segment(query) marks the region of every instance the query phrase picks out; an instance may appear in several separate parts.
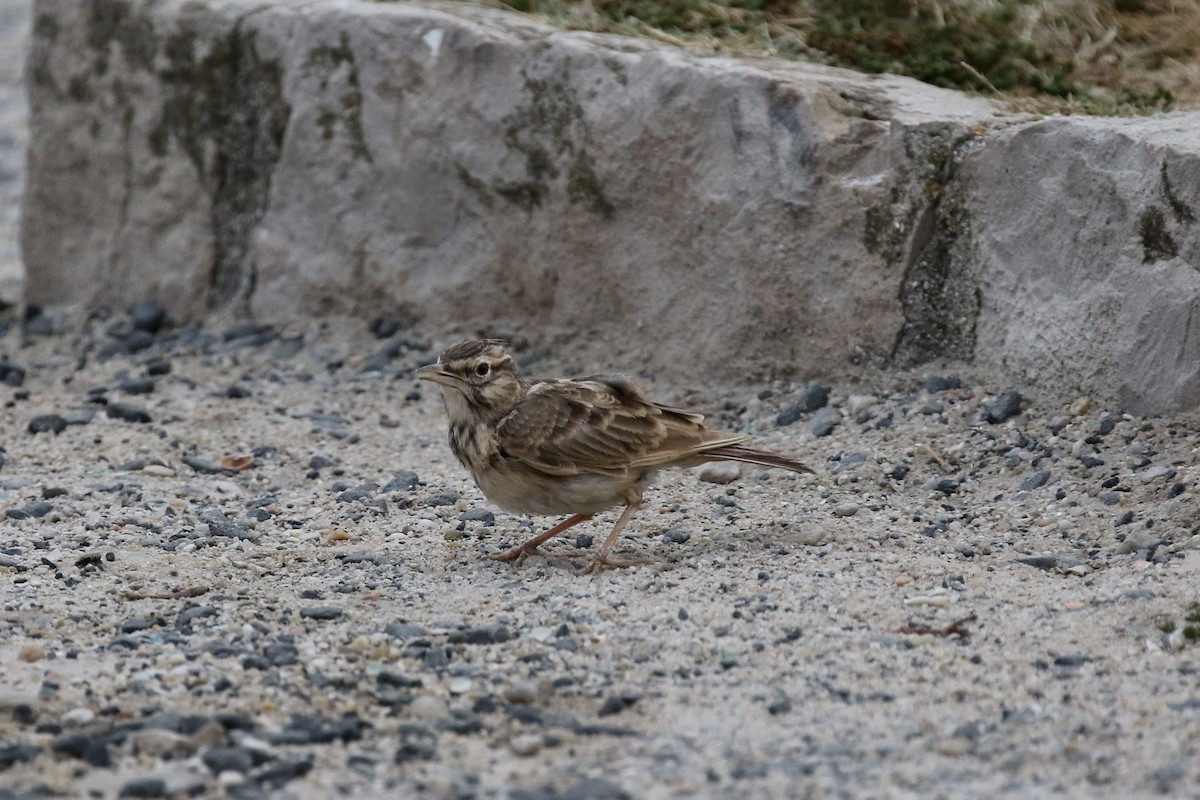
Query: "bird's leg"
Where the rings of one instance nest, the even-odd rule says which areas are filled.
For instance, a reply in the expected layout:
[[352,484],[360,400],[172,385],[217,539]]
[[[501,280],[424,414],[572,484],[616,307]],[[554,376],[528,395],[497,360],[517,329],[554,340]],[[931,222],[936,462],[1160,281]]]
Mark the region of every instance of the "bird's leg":
[[592,519],[593,514],[576,514],[522,544],[500,553],[488,555],[491,559],[501,561],[511,561],[518,565],[531,555],[550,557],[538,549],[539,545],[558,535],[577,524]]
[[612,559],[607,554],[619,537],[622,531],[635,512],[640,508],[641,498],[640,494],[636,497],[628,500],[625,508],[615,524],[612,530],[601,546],[591,565],[584,570],[582,574],[595,574],[603,570],[605,566],[617,568],[635,566],[641,562],[635,561]]

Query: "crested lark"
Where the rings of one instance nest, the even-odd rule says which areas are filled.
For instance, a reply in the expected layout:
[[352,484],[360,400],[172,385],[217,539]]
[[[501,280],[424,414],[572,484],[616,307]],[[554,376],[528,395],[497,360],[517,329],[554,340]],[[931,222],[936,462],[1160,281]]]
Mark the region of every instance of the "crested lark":
[[809,467],[783,456],[744,446],[748,437],[711,430],[702,424],[702,415],[653,403],[623,377],[596,375],[574,380],[525,380],[517,374],[512,358],[497,340],[470,340],[448,347],[435,364],[418,368],[417,377],[439,384],[450,423],[450,445],[458,460],[469,470],[482,492],[502,509],[519,514],[572,515],[545,532],[491,558],[519,563],[530,555],[544,555],[538,545],[606,509],[623,504],[625,508],[586,572],[636,563],[609,558],[609,551],[642,501],[643,491],[661,467],[691,467],[708,461],[731,460],[800,472],[813,472]]

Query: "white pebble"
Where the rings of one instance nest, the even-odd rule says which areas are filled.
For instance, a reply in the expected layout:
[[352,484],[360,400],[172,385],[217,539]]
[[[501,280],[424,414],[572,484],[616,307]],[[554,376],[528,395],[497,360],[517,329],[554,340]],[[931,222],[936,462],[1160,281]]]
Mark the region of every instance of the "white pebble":
[[530,756],[534,755],[540,751],[544,744],[544,740],[540,734],[524,734],[517,736],[510,740],[509,747],[515,755],[522,756]]
[[705,465],[699,469],[698,474],[699,480],[710,483],[719,484],[728,484],[738,479],[741,474],[741,466],[735,462],[714,462]]
[[73,727],[82,726],[92,722],[95,718],[95,714],[92,710],[82,707],[76,707],[64,713],[60,720],[64,726]]
[[449,712],[447,704],[440,698],[430,695],[422,695],[417,697],[409,704],[408,711],[413,718],[429,721],[437,720],[445,718]]

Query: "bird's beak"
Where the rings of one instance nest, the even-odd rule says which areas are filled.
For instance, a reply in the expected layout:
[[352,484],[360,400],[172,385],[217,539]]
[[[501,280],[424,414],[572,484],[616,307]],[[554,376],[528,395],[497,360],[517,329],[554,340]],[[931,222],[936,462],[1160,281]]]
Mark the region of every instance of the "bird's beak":
[[446,386],[454,386],[460,383],[457,377],[448,372],[439,364],[431,364],[418,368],[415,372],[418,379],[431,381]]

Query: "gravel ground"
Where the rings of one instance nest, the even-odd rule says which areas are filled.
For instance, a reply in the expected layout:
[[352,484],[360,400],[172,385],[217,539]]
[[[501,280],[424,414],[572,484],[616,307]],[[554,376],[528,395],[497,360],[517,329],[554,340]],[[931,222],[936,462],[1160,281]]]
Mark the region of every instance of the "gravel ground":
[[[816,476],[745,469],[665,473],[615,552],[646,564],[589,578],[578,573],[616,515],[581,526],[550,547],[562,560],[531,559],[518,569],[483,557],[553,522],[512,517],[491,507],[450,455],[439,397],[410,374],[448,342],[417,330],[338,319],[282,331],[235,323],[175,329],[146,307],[134,314],[72,311],[25,320],[10,309],[0,341],[0,588],[0,796],[368,796],[539,798],[1200,796],[1200,674],[1197,491],[1200,428],[1194,419],[1138,419],[1086,402],[1047,408],[965,373],[863,375],[857,384],[741,386],[685,391],[639,376],[654,397],[708,411],[714,425],[754,433],[756,444],[807,460]],[[537,348],[518,342],[516,352],[536,375],[622,367],[560,344]]]

